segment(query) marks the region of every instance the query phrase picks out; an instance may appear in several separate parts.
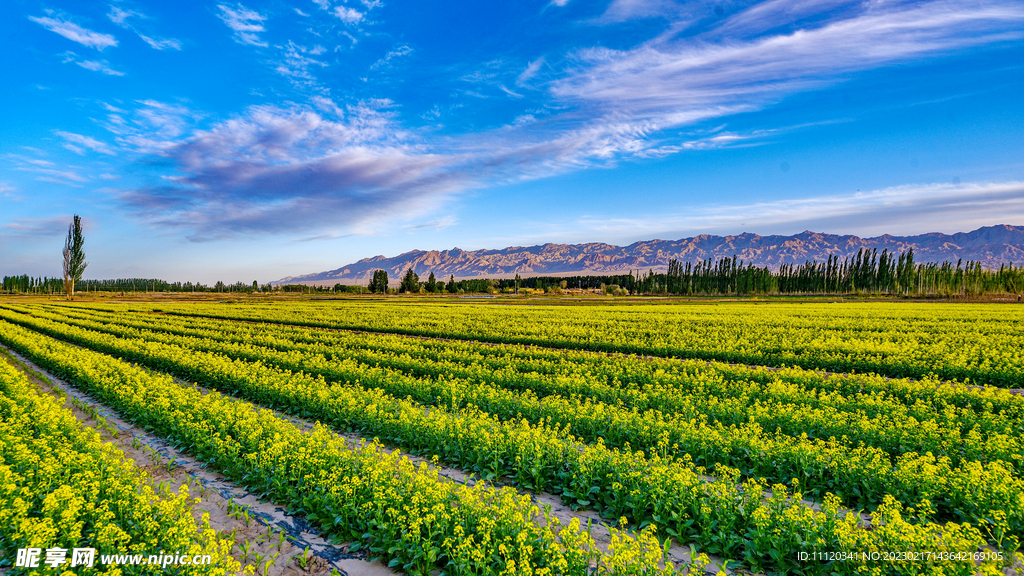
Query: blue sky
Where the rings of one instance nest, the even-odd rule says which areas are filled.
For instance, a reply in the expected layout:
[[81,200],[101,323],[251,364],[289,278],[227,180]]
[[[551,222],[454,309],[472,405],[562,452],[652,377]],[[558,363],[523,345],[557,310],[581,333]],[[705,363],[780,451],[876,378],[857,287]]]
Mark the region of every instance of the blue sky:
[[268,280],[333,268],[364,257],[416,249],[491,248],[552,242],[629,242],[701,234],[829,232],[865,235],[966,231],[992,224],[1024,225],[1024,7],[1020,0],[814,0],[447,2],[380,0],[322,0],[218,2],[122,2],[9,0],[1,5],[0,118],[0,274],[60,275],[59,253],[71,214],[85,217],[89,277],[155,276],[171,280]]

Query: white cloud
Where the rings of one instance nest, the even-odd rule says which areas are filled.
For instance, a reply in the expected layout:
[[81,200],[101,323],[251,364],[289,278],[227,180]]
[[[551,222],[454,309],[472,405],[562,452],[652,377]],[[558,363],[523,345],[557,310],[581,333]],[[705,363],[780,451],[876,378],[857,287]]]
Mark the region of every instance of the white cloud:
[[450,169],[468,159],[460,156],[433,154],[409,142],[409,135],[394,125],[387,99],[349,106],[344,121],[331,121],[307,108],[253,107],[243,116],[216,124],[212,129],[197,132],[157,151],[177,165],[179,174],[168,179],[168,185],[125,191],[120,200],[130,210],[155,223],[188,229],[196,240],[245,233],[371,227],[377,221],[406,218],[432,210],[442,198],[467,186],[468,173]]
[[[856,8],[862,0],[769,0],[754,5],[728,18],[719,28],[718,33],[745,33],[758,32],[793,22],[802,18],[812,17],[828,11],[844,8]],[[880,4],[876,7],[884,10],[885,4]]]
[[344,22],[348,24],[355,24],[362,20],[364,14],[354,9],[343,6],[338,6],[333,10],[335,17],[336,16]]
[[235,40],[242,44],[261,46],[267,46],[266,42],[261,41],[257,33],[265,30],[262,24],[266,17],[237,3],[237,10],[221,4],[217,7],[221,12],[219,16],[225,24],[235,32]]
[[321,96],[312,96],[311,101],[316,108],[324,112],[328,112],[340,118],[345,115],[344,111],[332,100],[329,98]]
[[114,23],[120,25],[124,25],[128,17],[141,15],[139,13],[122,9],[116,6],[111,6],[111,10],[108,14],[108,18]]
[[114,36],[89,30],[74,23],[62,18],[40,17],[28,17],[32,21],[38,23],[49,30],[78,43],[101,51],[108,47],[116,47],[118,43]]

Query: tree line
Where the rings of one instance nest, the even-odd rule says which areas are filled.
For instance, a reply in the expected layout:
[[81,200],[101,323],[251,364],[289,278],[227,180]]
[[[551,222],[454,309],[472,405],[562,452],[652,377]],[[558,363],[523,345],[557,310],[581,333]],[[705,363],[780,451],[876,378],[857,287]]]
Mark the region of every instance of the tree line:
[[[239,281],[232,284],[219,281],[212,285],[195,282],[173,282],[152,278],[119,278],[121,279],[80,280],[75,283],[75,291],[80,292],[109,292],[126,293],[149,292],[221,292],[225,293],[240,292],[268,291],[272,288],[268,285],[259,286],[257,282],[247,283]],[[65,291],[63,278],[36,277],[22,276],[4,276],[2,280],[2,290],[11,293],[57,294]]]
[[[276,286],[240,283],[229,284],[219,281],[212,285],[189,282],[168,282],[160,279],[132,278],[101,280],[78,280],[74,287],[81,292],[178,292],[247,293],[258,291],[361,293],[418,293],[441,294],[517,292],[524,289],[557,292],[565,290],[600,290],[613,294],[654,295],[765,295],[806,294],[864,294],[957,297],[991,294],[1020,294],[1024,289],[1024,266],[1005,264],[996,269],[985,269],[979,261],[930,263],[916,263],[913,250],[903,253],[861,249],[854,256],[841,259],[831,254],[824,262],[809,260],[802,264],[783,264],[777,270],[744,262],[736,257],[683,263],[672,259],[666,272],[631,272],[623,275],[536,276],[501,279],[438,279],[432,271],[424,281],[409,267],[396,288],[389,288],[388,272],[375,269],[366,287],[337,284],[332,288],[298,285]],[[66,291],[65,278],[3,276],[2,291],[10,293],[58,294]]]
[[[777,270],[745,262],[737,257],[683,263],[675,259],[670,260],[667,272],[631,272],[623,275],[597,275],[516,277],[505,279],[476,279],[437,281],[432,271],[424,283],[410,267],[394,293],[462,293],[517,292],[521,289],[556,291],[577,289],[588,290],[600,289],[608,293],[651,295],[871,294],[906,296],[978,296],[986,294],[1020,294],[1024,289],[1024,266],[1005,264],[996,269],[984,269],[979,261],[917,263],[913,249],[900,253],[863,248],[846,259],[830,254],[824,262],[809,260],[801,264],[781,264]],[[388,293],[386,270],[376,270],[368,288],[370,292]]]
[[869,294],[911,296],[976,296],[995,293],[1019,294],[1024,288],[1024,267],[1005,264],[998,269],[984,269],[979,261],[930,263],[917,263],[912,249],[904,253],[891,253],[885,248],[880,254],[877,249],[860,249],[854,256],[841,259],[831,254],[825,262],[807,260],[804,264],[782,264],[777,271],[738,260],[736,256],[719,260],[708,259],[683,265],[675,259],[671,261],[667,272],[662,274],[650,272],[637,278],[631,292],[650,294],[707,295],[751,294]]

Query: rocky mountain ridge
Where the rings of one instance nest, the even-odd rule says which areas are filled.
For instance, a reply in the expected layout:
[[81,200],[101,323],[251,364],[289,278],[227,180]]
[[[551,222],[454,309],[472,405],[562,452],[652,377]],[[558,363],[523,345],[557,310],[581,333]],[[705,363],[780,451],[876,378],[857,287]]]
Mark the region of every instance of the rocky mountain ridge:
[[884,235],[871,238],[806,231],[792,236],[773,235],[765,236],[749,233],[732,236],[701,235],[677,240],[648,240],[622,246],[599,243],[571,244],[549,244],[468,251],[457,248],[440,251],[415,250],[391,257],[375,256],[328,271],[284,278],[274,284],[364,284],[376,269],[384,269],[391,279],[397,279],[410,267],[424,279],[432,271],[438,279],[453,275],[458,279],[480,277],[595,275],[625,274],[632,270],[664,271],[672,258],[682,262],[737,257],[745,262],[774,269],[785,263],[802,263],[808,260],[823,261],[831,254],[842,258],[851,256],[862,248],[905,252],[913,248],[917,262],[935,262],[965,260],[979,260],[985,268],[996,268],[1005,263],[1024,263],[1024,226],[997,225],[957,234],[930,233],[913,236]]

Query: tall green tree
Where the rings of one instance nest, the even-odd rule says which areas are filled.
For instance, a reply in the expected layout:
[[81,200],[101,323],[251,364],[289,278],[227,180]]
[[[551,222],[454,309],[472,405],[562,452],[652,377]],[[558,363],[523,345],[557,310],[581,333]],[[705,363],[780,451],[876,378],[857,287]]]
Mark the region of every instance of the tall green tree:
[[73,216],[73,221],[69,226],[68,233],[63,251],[63,276],[64,288],[68,299],[72,300],[74,296],[75,283],[80,281],[88,264],[85,260],[84,245],[84,236],[82,231],[81,218],[77,214]]
[[414,293],[419,291],[420,284],[418,275],[414,273],[411,267],[410,267],[403,278],[400,287],[401,291],[405,292]]
[[374,271],[368,288],[371,293],[386,293],[388,286],[388,276],[386,271],[378,269]]

